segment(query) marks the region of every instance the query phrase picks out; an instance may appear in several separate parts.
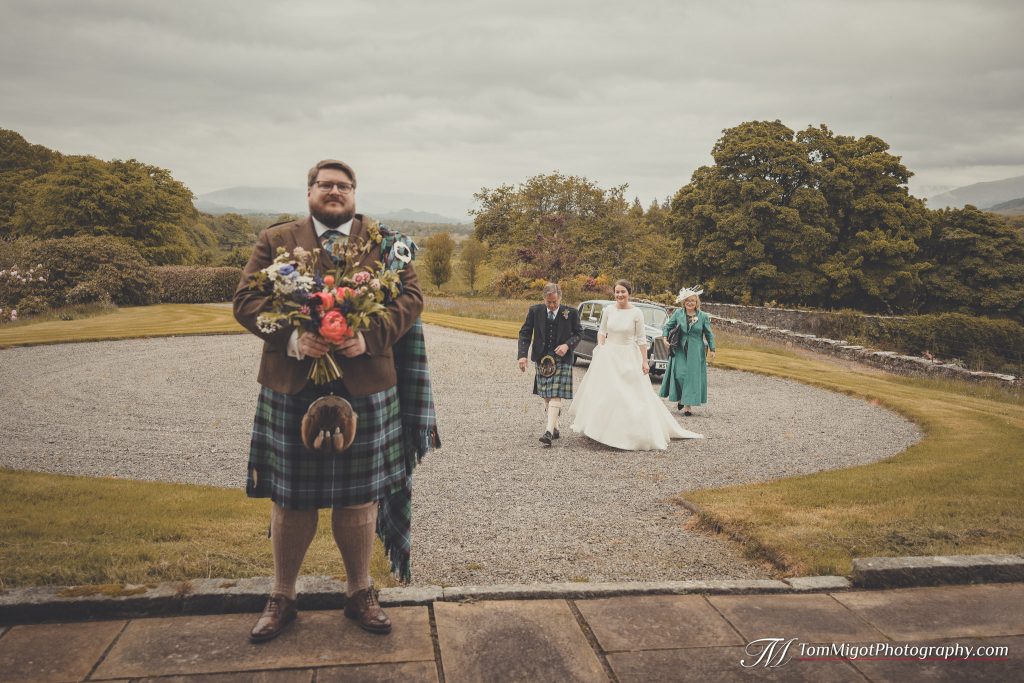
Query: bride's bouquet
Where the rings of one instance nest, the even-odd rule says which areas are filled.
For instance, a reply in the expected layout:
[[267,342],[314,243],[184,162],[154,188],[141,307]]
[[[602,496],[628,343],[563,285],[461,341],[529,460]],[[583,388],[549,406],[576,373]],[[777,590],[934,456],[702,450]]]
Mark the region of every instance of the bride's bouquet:
[[[288,326],[317,333],[334,346],[368,328],[374,318],[386,314],[386,306],[402,291],[398,272],[386,269],[379,261],[374,270],[353,266],[350,255],[343,260],[344,265],[321,275],[316,266],[320,250],[309,251],[297,246],[291,254],[281,247],[273,263],[250,277],[250,287],[264,292],[269,298],[269,309],[258,316],[257,325],[262,332],[272,333]],[[341,369],[330,352],[313,362],[308,378],[317,384],[324,384],[343,377]]]

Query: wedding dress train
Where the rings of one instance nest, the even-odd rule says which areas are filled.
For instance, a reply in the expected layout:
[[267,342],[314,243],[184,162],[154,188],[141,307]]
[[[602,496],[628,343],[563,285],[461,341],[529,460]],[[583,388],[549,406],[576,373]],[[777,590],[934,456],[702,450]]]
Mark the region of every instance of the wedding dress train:
[[635,307],[621,309],[614,305],[605,308],[599,331],[607,335],[605,343],[594,348],[593,359],[576,393],[572,408],[574,418],[571,427],[575,433],[581,433],[594,440],[623,450],[665,450],[672,438],[704,438],[700,435],[682,428],[655,392],[648,376],[641,371],[641,358],[638,342],[646,344],[642,313]]

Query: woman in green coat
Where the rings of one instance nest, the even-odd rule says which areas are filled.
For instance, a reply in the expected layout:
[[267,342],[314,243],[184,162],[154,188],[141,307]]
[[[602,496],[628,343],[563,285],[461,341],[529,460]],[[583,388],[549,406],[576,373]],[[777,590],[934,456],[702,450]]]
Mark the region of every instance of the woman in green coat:
[[683,288],[676,300],[682,304],[667,321],[662,332],[667,337],[673,328],[678,325],[682,333],[679,347],[673,352],[668,364],[659,394],[677,402],[677,408],[687,416],[693,415],[690,407],[707,403],[707,365],[704,342],[706,338],[712,361],[715,357],[715,342],[711,327],[710,315],[700,310],[700,295],[704,290]]

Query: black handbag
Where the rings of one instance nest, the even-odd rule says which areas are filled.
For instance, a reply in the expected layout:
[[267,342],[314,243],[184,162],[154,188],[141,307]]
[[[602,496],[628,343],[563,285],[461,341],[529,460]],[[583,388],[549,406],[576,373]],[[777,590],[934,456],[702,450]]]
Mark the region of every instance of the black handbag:
[[669,333],[667,339],[671,352],[676,352],[680,347],[682,339],[682,333],[681,326],[677,323]]

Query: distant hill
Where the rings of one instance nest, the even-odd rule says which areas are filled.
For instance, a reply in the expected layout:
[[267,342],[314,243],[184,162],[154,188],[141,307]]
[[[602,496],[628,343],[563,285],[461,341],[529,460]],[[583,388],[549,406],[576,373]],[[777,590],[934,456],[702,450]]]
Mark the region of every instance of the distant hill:
[[235,187],[198,195],[194,203],[197,209],[212,214],[231,212],[249,214],[253,213],[268,214],[293,213],[304,213],[307,209],[305,192],[300,189],[267,187]]
[[971,204],[979,208],[986,209],[998,204],[1024,197],[1024,175],[1001,180],[974,184],[958,188],[935,196],[928,199],[927,206],[932,209],[949,208],[961,208],[967,204]]
[[[415,221],[425,223],[469,223],[468,203],[461,198],[442,195],[364,192],[359,190],[357,206],[359,211],[386,220]],[[215,215],[226,213],[257,214],[305,213],[307,209],[306,192],[300,188],[260,187],[234,187],[198,195],[194,203],[197,209]]]
[[1024,197],[1019,198],[1004,202],[994,205],[988,209],[990,212],[1006,215],[1024,215]]
[[385,213],[372,213],[368,211],[372,216],[382,221],[403,222],[410,222],[434,224],[451,224],[463,222],[449,217],[434,213],[403,208],[402,210]]

